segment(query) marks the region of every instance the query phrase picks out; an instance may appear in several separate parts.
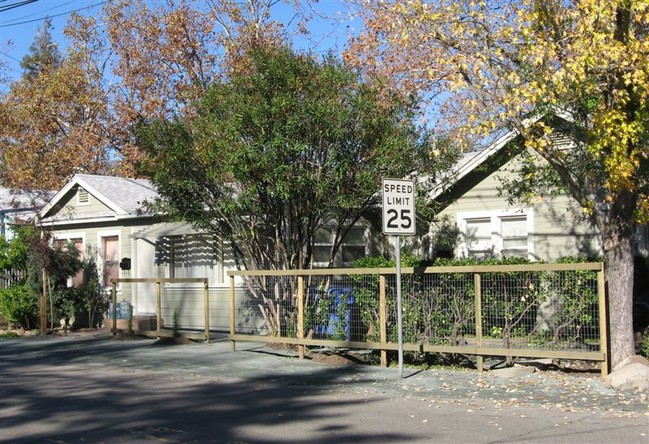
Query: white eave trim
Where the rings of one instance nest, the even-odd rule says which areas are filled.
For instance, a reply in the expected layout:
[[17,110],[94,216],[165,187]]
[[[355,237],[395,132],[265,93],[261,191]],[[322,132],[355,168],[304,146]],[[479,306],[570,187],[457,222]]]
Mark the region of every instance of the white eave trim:
[[69,219],[47,220],[42,220],[37,224],[40,226],[52,226],[71,225],[94,224],[110,222],[112,223],[116,222],[140,219],[150,219],[156,217],[155,215],[144,214],[146,215],[128,215],[120,216],[102,217],[79,219]]
[[456,183],[476,169],[492,156],[497,153],[508,143],[519,135],[518,130],[511,130],[502,136],[486,148],[481,151],[467,162],[462,164],[456,169],[452,169],[431,191],[429,195],[430,199],[435,199],[445,192],[451,186]]
[[128,212],[99,192],[80,177],[75,175],[43,208],[40,214],[44,216],[57,204],[61,201],[63,197],[77,185],[85,189],[98,200],[112,210],[119,216],[124,216],[128,215]]

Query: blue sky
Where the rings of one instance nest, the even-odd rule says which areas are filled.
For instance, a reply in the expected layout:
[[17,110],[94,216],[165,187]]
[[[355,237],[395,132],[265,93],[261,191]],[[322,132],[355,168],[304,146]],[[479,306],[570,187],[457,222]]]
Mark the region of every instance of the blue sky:
[[[20,61],[27,52],[39,27],[48,16],[52,18],[54,40],[64,49],[67,45],[62,32],[70,14],[75,11],[82,15],[98,15],[106,1],[102,0],[38,0],[31,3],[22,5],[0,12],[0,60],[8,65],[9,69],[8,75],[14,79],[21,75]],[[329,19],[316,19],[311,22],[311,41],[298,40],[294,42],[296,47],[302,48],[315,46],[315,50],[321,52],[330,50],[339,53],[343,50],[349,33],[357,33],[360,26],[360,20],[349,15],[347,2],[343,0],[321,0],[313,5],[317,13]],[[279,4],[274,7],[275,18],[282,21],[290,18],[285,5]],[[25,0],[0,0],[0,11],[14,5],[23,4]]]

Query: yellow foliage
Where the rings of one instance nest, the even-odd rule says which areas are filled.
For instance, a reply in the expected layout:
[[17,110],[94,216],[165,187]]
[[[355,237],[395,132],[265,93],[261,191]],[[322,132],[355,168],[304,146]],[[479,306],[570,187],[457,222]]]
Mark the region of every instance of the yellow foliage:
[[[649,42],[645,31],[649,22],[649,3],[645,0],[582,0],[575,2],[524,0],[491,3],[474,0],[396,1],[366,2],[363,14],[374,25],[368,32],[373,38],[353,40],[349,52],[357,65],[369,66],[379,58],[381,62],[376,71],[382,75],[397,79],[397,86],[409,84],[409,92],[445,97],[445,104],[438,111],[440,124],[454,129],[454,134],[465,137],[464,143],[484,136],[495,129],[507,126],[516,128],[525,136],[527,146],[546,156],[560,156],[549,137],[550,127],[539,125],[529,129],[527,118],[554,107],[575,113],[582,128],[587,152],[598,171],[569,172],[591,180],[601,180],[600,184],[613,199],[620,193],[635,192],[639,202],[647,202],[643,191],[649,187],[647,133],[649,129]],[[396,24],[403,45],[391,45],[390,31]],[[365,63],[363,54],[371,55],[372,59]]]

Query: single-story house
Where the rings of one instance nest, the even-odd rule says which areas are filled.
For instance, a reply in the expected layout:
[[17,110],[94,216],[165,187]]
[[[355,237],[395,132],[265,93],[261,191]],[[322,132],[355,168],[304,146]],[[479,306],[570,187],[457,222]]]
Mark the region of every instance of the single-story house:
[[[215,241],[208,236],[196,232],[187,223],[170,223],[150,210],[148,204],[155,200],[157,192],[148,180],[84,174],[76,174],[51,200],[41,211],[38,223],[44,229],[50,230],[55,242],[71,242],[85,255],[92,254],[96,256],[103,286],[108,293],[111,287],[111,279],[205,277],[209,278],[210,298],[215,300],[210,305],[210,324],[216,328],[224,328],[228,325],[227,298],[228,288],[225,275],[229,260]],[[202,285],[166,283],[164,288],[165,298],[162,316],[168,326],[176,315],[180,316],[179,323],[183,322],[182,315],[191,319],[204,319],[194,313],[203,309]],[[118,283],[116,299],[130,301],[134,316],[154,316],[156,312],[156,284]]]
[[[535,260],[552,261],[567,256],[601,257],[603,253],[600,235],[596,227],[588,220],[575,200],[565,193],[557,196],[537,196],[533,202],[524,204],[510,204],[506,195],[499,193],[504,178],[509,179],[518,174],[520,159],[510,147],[520,142],[517,131],[509,131],[484,149],[465,153],[460,159],[435,185],[429,195],[430,199],[438,202],[442,209],[438,214],[429,234],[431,238],[429,255],[462,258],[474,258],[514,256]],[[646,257],[649,253],[649,239],[647,226],[638,228],[636,243],[637,253]],[[557,136],[554,143],[569,143]]]
[[[82,253],[96,255],[104,286],[109,292],[111,279],[148,278],[208,278],[209,324],[211,329],[224,330],[229,329],[230,291],[227,271],[235,269],[234,260],[222,241],[211,234],[197,232],[189,223],[168,221],[163,217],[152,212],[147,204],[155,200],[157,192],[148,180],[83,174],[77,174],[64,186],[40,212],[39,225],[44,229],[51,230],[54,241],[62,243],[72,242]],[[184,327],[200,329],[203,325],[203,285],[191,283],[172,283],[166,282],[161,313],[167,327],[175,320]],[[117,286],[117,299],[131,302],[134,316],[147,317],[156,314],[156,284],[123,282]],[[351,229],[336,259],[336,266],[350,266],[353,259],[374,253],[368,248],[369,226],[363,225]],[[325,266],[333,239],[330,232],[323,230],[316,238],[314,266]],[[255,307],[249,307],[249,319],[260,315]]]
[[[40,212],[40,226],[52,230],[55,241],[74,242],[84,254],[96,254],[106,288],[111,278],[208,278],[210,328],[229,329],[229,282],[226,271],[235,269],[235,262],[223,241],[207,233],[199,233],[188,223],[168,221],[149,210],[146,204],[156,198],[157,192],[148,180],[77,174],[62,188]],[[512,205],[499,192],[502,176],[515,174],[517,157],[506,149],[517,142],[517,132],[508,132],[481,151],[465,153],[459,161],[430,191],[429,197],[439,202],[441,209],[436,222],[429,227],[417,227],[422,235],[406,238],[404,248],[418,249],[430,258],[437,256],[459,257],[516,256],[536,260],[552,261],[565,256],[597,256],[601,254],[601,240],[595,227],[582,217],[577,203],[567,195],[542,197],[526,205]],[[336,258],[336,267],[349,267],[355,258],[389,252],[394,239],[381,235],[376,214],[351,229]],[[164,289],[163,317],[167,325],[177,316],[179,324],[200,328],[202,323],[203,285],[167,283]],[[118,288],[118,299],[131,301],[135,315],[153,315],[156,310],[156,290],[154,285],[122,283]],[[323,229],[316,237],[314,248],[314,267],[325,266],[332,240],[332,234]],[[646,226],[638,232],[638,252],[646,256],[649,248]],[[257,309],[250,307],[251,316],[258,316]],[[130,267],[119,267],[120,263],[130,262]]]

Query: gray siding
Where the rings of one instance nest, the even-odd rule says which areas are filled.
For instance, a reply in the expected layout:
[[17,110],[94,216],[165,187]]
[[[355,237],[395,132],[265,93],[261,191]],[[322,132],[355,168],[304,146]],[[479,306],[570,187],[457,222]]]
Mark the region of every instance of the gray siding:
[[89,193],[88,203],[83,203],[81,204],[77,202],[77,193],[78,187],[75,187],[65,196],[66,202],[54,217],[56,220],[71,219],[83,219],[101,217],[112,216],[115,214],[113,210],[108,207],[94,196]]
[[[438,217],[449,216],[451,221],[460,224],[460,216],[469,214],[475,217],[481,214],[494,214],[494,212],[503,211],[513,214],[519,212],[528,214],[531,219],[531,228],[528,234],[533,245],[530,259],[552,261],[565,256],[596,255],[599,251],[596,231],[587,221],[575,201],[566,195],[555,197],[540,197],[528,205],[508,205],[506,197],[498,197],[498,192],[501,182],[499,178],[510,174],[516,167],[517,163],[514,159],[470,189],[440,213]],[[461,250],[456,250],[456,255],[461,255]]]

